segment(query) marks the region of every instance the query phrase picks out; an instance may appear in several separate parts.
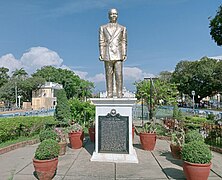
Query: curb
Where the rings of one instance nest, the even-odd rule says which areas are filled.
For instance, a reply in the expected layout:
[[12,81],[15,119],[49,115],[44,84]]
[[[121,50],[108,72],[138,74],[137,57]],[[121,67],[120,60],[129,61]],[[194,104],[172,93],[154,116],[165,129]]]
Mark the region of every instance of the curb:
[[215,152],[222,154],[222,148],[210,146],[210,149]]
[[21,142],[14,144],[8,146],[3,148],[0,148],[0,155],[8,152],[19,148],[24,147],[27,145],[32,145],[38,143],[39,143],[39,139],[36,139],[32,140]]

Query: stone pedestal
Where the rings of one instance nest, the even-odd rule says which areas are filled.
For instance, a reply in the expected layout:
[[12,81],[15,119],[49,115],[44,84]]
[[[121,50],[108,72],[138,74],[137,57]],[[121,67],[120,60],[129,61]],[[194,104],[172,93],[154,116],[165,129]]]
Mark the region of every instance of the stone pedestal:
[[95,151],[92,156],[91,161],[109,162],[124,163],[138,163],[137,153],[133,147],[132,138],[132,105],[136,102],[136,98],[92,98],[91,101],[96,107],[96,118],[95,122],[96,128]]

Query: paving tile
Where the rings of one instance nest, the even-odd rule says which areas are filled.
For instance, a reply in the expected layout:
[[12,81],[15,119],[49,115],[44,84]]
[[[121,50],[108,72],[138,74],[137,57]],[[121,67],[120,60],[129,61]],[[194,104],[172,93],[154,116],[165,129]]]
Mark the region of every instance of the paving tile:
[[73,164],[66,175],[68,177],[74,175],[72,176],[79,177],[89,177],[106,178],[114,178],[115,174],[114,163],[110,163],[92,162],[90,161],[91,155],[86,149],[82,149],[78,157]]

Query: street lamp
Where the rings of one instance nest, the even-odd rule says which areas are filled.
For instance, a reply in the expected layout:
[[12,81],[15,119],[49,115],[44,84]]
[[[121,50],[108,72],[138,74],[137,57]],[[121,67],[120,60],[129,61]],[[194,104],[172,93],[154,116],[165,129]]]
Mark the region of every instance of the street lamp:
[[193,110],[194,112],[195,100],[194,102],[195,91],[193,89],[192,93],[193,99]]
[[217,93],[217,109],[219,109],[220,101],[220,93]]

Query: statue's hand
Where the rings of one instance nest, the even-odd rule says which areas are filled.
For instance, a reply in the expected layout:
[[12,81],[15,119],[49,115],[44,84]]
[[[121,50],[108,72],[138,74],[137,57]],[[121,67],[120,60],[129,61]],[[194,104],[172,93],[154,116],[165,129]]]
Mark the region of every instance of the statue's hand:
[[127,58],[127,56],[123,56],[123,60],[124,62]]
[[104,61],[102,58],[101,54],[99,57],[100,62],[101,61]]

